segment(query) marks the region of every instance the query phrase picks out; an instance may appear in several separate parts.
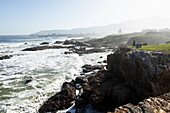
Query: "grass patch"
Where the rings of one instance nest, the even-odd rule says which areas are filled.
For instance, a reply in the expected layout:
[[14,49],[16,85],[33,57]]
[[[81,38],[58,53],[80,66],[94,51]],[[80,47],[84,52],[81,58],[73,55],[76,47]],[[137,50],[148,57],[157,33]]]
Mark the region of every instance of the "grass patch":
[[[158,45],[151,45],[143,46],[140,48],[137,49],[140,50],[146,50],[153,51],[157,51],[168,52],[166,53],[170,54],[170,44],[160,44]],[[127,47],[131,47],[133,46],[129,46]]]

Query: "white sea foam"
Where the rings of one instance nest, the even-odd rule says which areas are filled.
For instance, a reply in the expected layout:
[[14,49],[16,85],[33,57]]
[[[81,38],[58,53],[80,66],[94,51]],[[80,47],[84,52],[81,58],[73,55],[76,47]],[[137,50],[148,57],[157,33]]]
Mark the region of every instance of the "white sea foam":
[[[98,61],[103,61],[106,57],[106,53],[97,53],[79,56],[78,54],[73,54],[65,55],[64,53],[68,49],[51,49],[39,51],[21,51],[22,49],[39,45],[43,41],[47,41],[51,43],[58,39],[52,38],[46,38],[38,42],[39,41],[31,41],[27,44],[21,43],[6,43],[0,44],[0,51],[1,55],[7,55],[5,54],[13,55],[13,57],[9,59],[4,60],[0,60],[0,111],[10,113],[25,113],[27,112],[32,113],[37,112],[38,109],[43,102],[60,90],[62,83],[66,81],[70,81],[80,75],[78,74],[82,71],[81,67],[85,64],[97,64]],[[31,80],[27,83],[26,82],[27,80]],[[63,40],[62,38],[57,40]],[[100,58],[101,55],[104,58]]]

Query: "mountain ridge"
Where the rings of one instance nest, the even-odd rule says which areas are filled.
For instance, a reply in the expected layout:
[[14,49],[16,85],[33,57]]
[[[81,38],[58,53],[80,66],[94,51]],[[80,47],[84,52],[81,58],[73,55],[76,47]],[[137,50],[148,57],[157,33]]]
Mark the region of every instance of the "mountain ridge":
[[157,29],[170,28],[170,18],[156,17],[148,17],[144,18],[141,18],[133,20],[126,21],[115,24],[111,24],[103,26],[98,26],[82,28],[67,29],[51,30],[43,30],[36,33],[33,33],[33,35],[41,35],[56,34],[107,34],[105,35],[111,34],[118,33],[118,30],[121,29],[122,29],[123,33],[139,32],[140,31],[144,29]]

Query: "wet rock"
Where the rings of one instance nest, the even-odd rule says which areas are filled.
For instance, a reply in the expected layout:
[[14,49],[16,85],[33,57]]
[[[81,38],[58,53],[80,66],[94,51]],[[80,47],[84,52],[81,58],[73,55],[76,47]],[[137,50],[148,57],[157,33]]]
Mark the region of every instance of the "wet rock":
[[87,65],[82,66],[83,70],[84,73],[93,71],[97,69],[100,70],[104,69],[104,66],[102,65],[95,65],[91,66],[93,65],[89,65],[85,64]]
[[[68,83],[64,83],[63,85],[66,89],[57,94],[46,102],[48,104],[44,104],[45,107],[42,107],[43,111],[49,111],[51,112],[56,111],[59,109],[65,109],[73,104],[69,104],[74,100],[76,101],[75,103],[77,111],[84,111],[84,106],[88,105],[92,105],[92,108],[98,111],[104,112],[111,111],[115,111],[116,113],[123,112],[130,112],[134,113],[139,112],[143,113],[148,112],[169,112],[169,108],[170,94],[166,92],[170,92],[170,66],[167,62],[167,55],[162,53],[156,54],[158,53],[153,53],[146,51],[140,51],[124,47],[120,47],[112,54],[108,55],[107,60],[107,70],[104,70],[104,66],[100,65],[83,65],[83,72],[91,72],[91,74],[76,78],[76,80]],[[76,100],[75,94],[76,88],[83,90]],[[77,88],[75,84],[81,84],[81,88]],[[75,93],[62,93],[66,91],[67,92],[73,92]],[[98,72],[94,72],[92,71],[98,69]],[[74,90],[70,89],[68,88],[73,88]],[[157,95],[159,97],[153,97]],[[62,104],[66,102],[68,104]],[[69,98],[73,100],[69,100]],[[153,96],[150,98],[148,97]]]
[[6,55],[4,56],[0,56],[0,60],[9,59],[14,56],[12,55]]
[[89,44],[77,41],[76,40],[75,46],[88,46],[86,47],[91,46]]
[[81,49],[76,49],[72,52],[74,52],[80,55],[84,54],[97,53],[102,52],[106,52],[106,50],[104,49],[88,49],[88,50],[80,48]]
[[24,84],[27,84],[31,82],[33,80],[29,79],[31,80],[26,80]]
[[45,45],[50,43],[48,42],[44,42],[40,43],[40,45]]
[[35,51],[49,49],[55,49],[68,48],[69,49],[70,48],[74,48],[74,46],[67,46],[69,47],[61,46],[38,46],[36,47],[28,48],[21,50],[24,51]]
[[64,45],[75,44],[75,41],[69,40],[65,40],[63,44]]
[[59,110],[67,109],[68,108],[72,105],[73,105],[73,102],[76,98],[76,91],[75,87],[69,84],[70,83],[67,83],[63,84],[61,91],[50,98],[43,104],[39,110],[39,113],[54,112],[58,111]]
[[103,62],[98,61],[100,62],[96,62],[100,64]]
[[67,51],[63,53],[65,54],[68,55],[66,54],[71,54],[73,52]]
[[107,60],[103,60],[103,63],[107,63]]
[[63,43],[63,41],[55,41],[54,44],[59,44]]

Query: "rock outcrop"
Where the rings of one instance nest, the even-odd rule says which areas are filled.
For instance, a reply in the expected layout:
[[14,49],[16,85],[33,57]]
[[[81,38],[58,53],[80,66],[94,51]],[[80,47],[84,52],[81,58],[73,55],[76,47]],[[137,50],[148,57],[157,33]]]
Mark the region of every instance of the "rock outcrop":
[[162,95],[157,97],[151,97],[147,99],[146,99],[143,101],[138,103],[138,105],[134,105],[130,104],[130,103],[119,107],[115,109],[114,113],[169,113],[170,111],[170,93],[166,93]]
[[55,41],[54,44],[62,44],[64,42],[62,41]]
[[44,42],[40,43],[40,45],[45,45],[50,43],[48,42]]
[[106,49],[102,49],[98,48],[91,49],[81,48],[83,47],[79,48],[76,48],[72,51],[75,53],[80,54],[78,55],[86,54],[95,53],[106,52]]
[[88,78],[88,82],[87,82],[82,85],[83,87],[83,93],[77,101],[76,104],[78,107],[84,103],[90,103],[94,109],[98,110],[99,111],[113,111],[116,107],[129,103],[136,104],[144,99],[148,98],[150,96],[156,96],[161,95],[165,93],[170,92],[170,68],[168,63],[167,62],[167,55],[163,53],[158,53],[143,51],[139,51],[134,49],[126,48],[118,48],[120,49],[116,50],[114,54],[112,54],[108,55],[107,62],[107,70],[103,71],[100,71],[94,75]]
[[0,56],[0,60],[8,59],[14,56],[12,55],[6,55],[4,56]]
[[72,44],[76,46],[91,46],[88,44],[83,42],[72,40],[68,40],[64,41],[63,45],[67,45]]
[[73,84],[68,83],[64,83],[62,86],[61,92],[58,93],[53,96],[47,100],[39,110],[39,113],[55,112],[58,110],[66,109],[70,107],[72,104],[73,106],[73,102],[76,98],[76,90],[74,86],[71,85]]
[[55,49],[68,48],[74,48],[74,46],[66,46],[68,47],[64,46],[38,46],[36,47],[28,48],[21,50],[24,51],[35,51],[49,49]]
[[[99,68],[101,66],[91,67],[90,65],[86,65],[83,67],[86,72],[92,71],[91,74],[76,78],[76,80],[71,82],[72,86],[73,86],[80,92],[77,98],[71,99],[75,100],[75,106],[77,111],[81,112],[85,107],[88,104],[92,105],[92,108],[98,111],[107,112],[109,111],[118,113],[121,112],[126,112],[124,109],[130,110],[127,112],[142,112],[140,113],[150,112],[155,111],[153,112],[159,111],[158,107],[159,108],[166,112],[168,111],[170,107],[169,98],[170,94],[167,92],[170,92],[170,63],[167,62],[168,56],[163,53],[159,53],[144,51],[137,51],[139,50],[124,47],[120,47],[112,54],[108,55],[107,60],[107,67],[106,71],[103,67]],[[56,106],[54,106],[56,110],[63,109],[60,103],[56,103],[60,100],[65,101],[54,97],[50,100],[56,100],[52,102],[54,102]],[[98,72],[94,71],[96,68],[100,70]],[[155,97],[164,94],[165,96]],[[76,87],[76,84],[78,84],[81,86]],[[152,98],[148,97],[152,96]],[[62,98],[64,97],[59,97]],[[152,103],[155,102],[157,103]]]
[[91,66],[93,65],[89,65],[85,64],[87,65],[82,66],[83,70],[84,73],[93,71],[94,70],[104,70],[104,66],[102,65],[95,65]]

